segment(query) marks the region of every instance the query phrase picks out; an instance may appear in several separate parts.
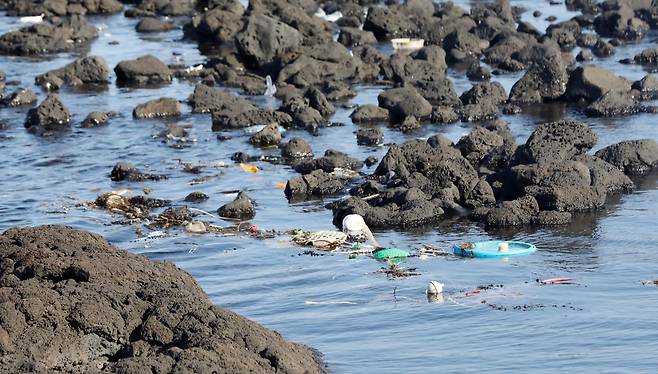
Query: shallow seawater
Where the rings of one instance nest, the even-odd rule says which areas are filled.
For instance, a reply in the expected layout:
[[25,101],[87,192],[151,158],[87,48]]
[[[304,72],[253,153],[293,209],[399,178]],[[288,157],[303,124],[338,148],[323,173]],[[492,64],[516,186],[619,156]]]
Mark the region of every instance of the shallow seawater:
[[[183,100],[193,91],[193,82],[177,81],[158,88],[120,88],[114,84],[97,91],[63,90],[59,95],[74,114],[74,128],[58,137],[40,138],[27,133],[22,126],[27,109],[0,108],[0,117],[11,125],[0,133],[0,161],[3,173],[0,183],[0,230],[15,226],[62,223],[103,234],[114,244],[153,259],[171,261],[193,274],[212,300],[282,333],[287,338],[319,349],[333,372],[423,373],[428,372],[551,372],[564,368],[579,372],[653,372],[658,364],[657,313],[658,287],[641,285],[641,280],[658,278],[658,232],[655,228],[658,208],[658,174],[642,179],[636,192],[612,199],[604,211],[580,216],[570,226],[488,232],[479,225],[453,219],[412,232],[384,231],[375,233],[382,243],[412,250],[426,244],[447,250],[460,241],[511,239],[533,242],[540,249],[536,254],[504,260],[463,259],[450,256],[409,259],[403,266],[417,269],[421,276],[391,279],[377,272],[383,265],[368,257],[350,259],[345,255],[306,256],[285,237],[260,241],[245,237],[192,236],[173,228],[166,237],[152,240],[137,239],[134,226],[111,224],[120,218],[82,205],[109,190],[129,188],[137,195],[144,187],[152,188],[151,196],[174,200],[178,205],[190,191],[205,191],[211,199],[193,207],[210,212],[235,197],[234,190],[246,190],[258,203],[254,224],[263,229],[332,229],[332,212],[323,208],[327,200],[288,203],[277,185],[298,174],[287,167],[258,162],[261,172],[248,174],[229,160],[233,152],[260,153],[240,130],[228,133],[233,139],[219,142],[211,129],[210,115],[192,115],[188,106],[181,118],[169,122],[190,126],[195,142],[179,150],[153,137],[167,125],[161,120],[133,121],[131,111],[136,104],[164,96]],[[133,32],[136,21],[120,15],[90,19],[103,30],[88,52],[103,56],[112,68],[120,61],[150,53],[169,63],[197,64],[205,60],[194,43],[183,41],[181,30],[144,37]],[[522,143],[538,123],[564,118],[577,118],[590,124],[601,137],[596,149],[629,138],[658,138],[658,120],[649,114],[603,120],[585,118],[568,107],[540,106],[516,116],[504,117]],[[302,136],[310,142],[316,155],[334,147],[364,160],[369,154],[381,158],[388,147],[357,147],[349,109],[339,108],[332,121],[345,124],[322,129],[317,137],[302,131],[288,131],[286,137]],[[45,96],[33,83],[34,76],[72,61],[78,54],[60,54],[46,60],[0,56],[0,71]],[[124,159],[145,170],[170,175],[166,182],[114,183],[107,177],[113,165]],[[646,74],[640,67],[617,64],[653,42],[653,33],[638,43],[618,48],[615,57],[593,61],[633,80]],[[456,141],[475,125],[460,123],[446,126],[430,124],[410,136],[385,128],[385,142],[396,142],[441,133]],[[531,10],[523,16],[544,30],[548,14],[564,20],[574,15],[560,6],[528,0],[513,3]],[[106,128],[82,129],[78,125],[88,113],[97,110],[120,112]],[[205,163],[223,160],[228,167],[205,169],[199,176],[184,172],[180,162]],[[442,281],[446,286],[443,302],[428,302],[424,292],[429,280]],[[374,103],[382,87],[359,86],[353,104]],[[575,277],[573,284],[540,285],[534,280],[557,277]],[[471,87],[462,72],[450,71],[460,92]],[[1,16],[0,33],[19,27],[15,18]],[[504,285],[467,298],[464,292],[489,284]],[[521,74],[515,75],[496,77],[508,90]],[[201,176],[217,176],[203,184],[191,186],[190,181]],[[530,13],[538,7],[545,14],[537,20]],[[276,105],[265,98],[253,98],[261,105]],[[172,52],[183,54],[179,62]],[[115,39],[120,45],[107,45]]]

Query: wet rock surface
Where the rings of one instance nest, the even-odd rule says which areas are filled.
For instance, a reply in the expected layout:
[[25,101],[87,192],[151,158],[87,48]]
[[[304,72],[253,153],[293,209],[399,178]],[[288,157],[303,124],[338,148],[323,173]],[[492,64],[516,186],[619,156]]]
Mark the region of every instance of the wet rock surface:
[[62,19],[57,23],[41,23],[25,27],[19,30],[6,33],[0,36],[0,54],[13,55],[38,55],[46,53],[53,53],[73,50],[87,44],[92,40],[97,37],[97,31],[95,27],[91,25],[81,16],[76,15],[69,18]]
[[89,56],[77,60],[70,64],[58,69],[52,70],[36,77],[36,83],[47,90],[58,89],[65,84],[69,86],[78,86],[86,84],[105,84],[109,83],[109,68],[103,57],[93,56]]
[[33,104],[37,102],[37,98],[36,94],[32,89],[28,88],[20,88],[2,98],[1,103],[3,106],[14,107],[24,106]]
[[111,180],[116,182],[125,180],[128,181],[137,182],[149,180],[153,180],[154,181],[166,179],[167,177],[163,175],[145,173],[138,169],[133,165],[129,163],[125,162],[118,162],[113,168],[110,174]]
[[133,112],[133,116],[137,119],[162,118],[180,116],[181,114],[181,106],[177,99],[169,98],[162,98],[160,99],[154,100],[141,104],[134,108]]
[[222,217],[234,219],[245,220],[252,219],[256,214],[255,207],[250,197],[244,192],[240,192],[234,200],[220,207],[216,212]]
[[122,83],[139,85],[163,83],[171,81],[172,77],[172,72],[163,62],[152,56],[146,55],[133,60],[128,60],[120,62],[113,70],[116,74],[117,82]]
[[155,372],[200,371],[314,373],[325,372],[315,352],[304,346],[285,341],[280,335],[225,309],[213,305],[191,276],[170,263],[152,261],[142,256],[133,255],[108,244],[101,236],[63,226],[40,226],[32,228],[16,228],[5,231],[0,237],[2,263],[0,303],[3,317],[0,323],[2,370],[17,372],[28,370],[78,372],[131,372],[147,370]]
[[35,108],[29,110],[25,122],[25,127],[31,132],[40,135],[48,135],[58,131],[64,130],[70,127],[71,117],[71,113],[62,102],[57,94],[50,94]]

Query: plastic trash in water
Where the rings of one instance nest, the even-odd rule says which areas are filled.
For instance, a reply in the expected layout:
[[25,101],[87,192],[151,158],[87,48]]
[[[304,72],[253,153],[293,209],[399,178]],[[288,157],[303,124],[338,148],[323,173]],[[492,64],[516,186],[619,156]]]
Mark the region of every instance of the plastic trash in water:
[[202,71],[204,67],[203,64],[198,64],[200,65],[192,66],[191,66],[185,69],[186,74],[187,73],[190,73]]
[[539,283],[544,284],[563,284],[568,283],[574,280],[575,280],[575,278],[563,277],[558,277],[560,278],[555,278],[547,279],[539,281]]
[[194,221],[189,223],[185,226],[185,230],[189,233],[198,234],[202,234],[207,232],[207,229],[204,223],[200,221]]
[[44,14],[42,12],[40,15],[34,16],[27,16],[19,18],[19,23],[24,24],[35,24],[42,23],[43,21]]
[[319,231],[315,232],[304,232],[298,235],[294,236],[292,240],[296,243],[302,245],[310,246],[321,249],[333,249],[345,243],[347,239],[347,234],[337,231]]
[[374,257],[380,260],[402,260],[409,256],[409,253],[403,250],[393,247],[388,248],[383,248],[378,250],[373,253]]
[[324,10],[321,8],[319,8],[314,15],[315,16],[323,19],[330,22],[335,22],[339,19],[343,17],[342,13],[339,11],[330,14],[326,14]]
[[417,50],[423,48],[424,44],[424,39],[399,38],[391,39],[391,43],[394,50],[411,51]]
[[442,294],[443,292],[444,284],[437,281],[430,281],[427,288],[426,293],[429,295],[433,295]]
[[531,254],[537,250],[536,246],[528,243],[517,241],[482,241],[484,242],[463,243],[458,245],[454,245],[453,252],[456,255],[465,257],[486,258],[503,258],[515,256]]
[[276,86],[273,84],[272,79],[270,75],[266,75],[266,89],[264,93],[264,96],[268,96],[272,97],[276,94],[277,90]]
[[240,163],[239,166],[245,171],[253,173],[257,173],[258,171],[258,167],[256,166],[243,163]]

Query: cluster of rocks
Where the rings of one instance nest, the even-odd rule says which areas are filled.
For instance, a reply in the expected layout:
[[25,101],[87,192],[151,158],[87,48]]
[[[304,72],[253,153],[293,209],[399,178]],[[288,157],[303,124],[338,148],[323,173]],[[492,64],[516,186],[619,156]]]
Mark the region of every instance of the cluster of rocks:
[[[650,28],[658,26],[658,8],[645,1],[618,0],[595,4],[588,2],[568,2],[568,7],[581,13],[570,20],[553,24],[543,33],[519,19],[523,10],[504,0],[488,4],[476,4],[468,11],[450,3],[436,4],[429,0],[411,0],[383,7],[373,6],[368,2],[349,1],[318,3],[312,0],[253,0],[246,10],[238,0],[174,0],[168,1],[140,0],[126,12],[127,16],[142,17],[136,29],[141,32],[165,31],[176,26],[157,18],[163,16],[187,16],[183,30],[187,38],[198,40],[201,46],[223,44],[222,52],[198,68],[188,69],[167,65],[151,55],[120,62],[114,69],[118,84],[142,86],[169,83],[175,76],[202,80],[189,99],[194,113],[212,112],[213,130],[231,129],[256,125],[304,128],[313,132],[327,124],[334,110],[333,102],[354,96],[350,87],[356,83],[378,82],[393,85],[378,96],[378,105],[363,105],[350,115],[355,123],[389,122],[402,131],[413,131],[426,122],[485,121],[495,119],[499,113],[518,113],[525,105],[550,101],[574,102],[588,116],[611,116],[658,111],[656,107],[643,105],[642,101],[658,98],[658,78],[651,75],[633,83],[604,68],[577,64],[569,51],[577,47],[584,48],[577,60],[588,61],[587,50],[598,55],[611,55],[615,45],[643,37]],[[0,53],[17,55],[50,53],[72,49],[96,37],[96,29],[85,21],[82,14],[112,12],[121,9],[115,0],[28,2],[5,0],[0,6],[17,14],[47,14],[46,22],[26,27],[0,36]],[[101,58],[91,56],[38,76],[37,82],[49,91],[67,85],[107,83],[109,69]],[[263,94],[267,88],[265,76],[273,76],[282,105],[276,110],[259,108],[245,99],[212,87],[216,84],[239,88],[248,94]],[[425,47],[412,53],[399,52],[387,57],[374,44],[394,37],[417,37],[425,39]],[[467,75],[474,83],[472,88],[458,96],[446,69],[456,65],[468,66]],[[135,108],[137,119],[177,115],[178,106],[164,97],[160,103],[169,102],[166,111],[144,111],[145,107]],[[490,81],[492,74],[504,74],[524,70],[524,74],[508,93],[499,83]],[[655,65],[658,50],[650,47],[631,59],[634,64]],[[319,10],[342,13],[342,17],[332,23],[314,15]],[[262,136],[251,140],[256,145],[272,146],[279,142],[276,136]],[[360,143],[378,144],[378,134],[361,134]],[[21,105],[32,101],[4,99],[10,105]],[[336,42],[332,37],[334,31],[340,34]],[[480,61],[485,62],[495,70],[482,66]],[[615,38],[608,43],[601,38]]]
[[323,373],[326,369],[316,352],[305,346],[286,341],[280,335],[230,311],[214,305],[190,275],[169,262],[157,262],[124,251],[110,245],[101,236],[63,226],[41,226],[32,228],[11,228],[0,236],[0,370],[7,372],[148,372],[157,373],[188,372]]
[[[352,197],[329,204],[334,213],[335,224],[339,225],[345,215],[354,213],[361,214],[369,225],[376,227],[413,227],[437,222],[449,214],[467,215],[472,219],[484,222],[487,227],[564,224],[570,222],[573,212],[591,211],[601,208],[610,194],[627,192],[636,187],[630,177],[642,176],[658,166],[658,144],[651,139],[624,141],[604,148],[592,155],[587,154],[597,142],[597,135],[585,124],[571,120],[540,124],[524,144],[518,146],[504,121],[495,121],[484,127],[477,127],[455,144],[439,135],[392,146],[373,174],[350,190]],[[323,195],[324,188],[332,193],[344,189],[344,185],[334,188],[333,181],[322,181],[322,186],[313,190],[315,195]],[[301,179],[314,178],[315,171]],[[295,180],[289,181],[289,186],[300,183]]]
[[49,0],[45,1],[41,0],[0,0],[0,10],[6,11],[8,16],[31,16],[44,15],[48,17],[78,15],[110,14],[120,12],[123,8],[123,4],[117,0]]

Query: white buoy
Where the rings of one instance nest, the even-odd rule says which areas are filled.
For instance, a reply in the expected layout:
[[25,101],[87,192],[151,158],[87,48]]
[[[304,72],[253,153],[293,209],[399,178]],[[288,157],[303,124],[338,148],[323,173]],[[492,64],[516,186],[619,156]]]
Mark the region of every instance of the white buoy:
[[426,291],[428,295],[438,295],[443,293],[443,290],[444,284],[437,281],[430,281],[429,283]]
[[507,242],[503,242],[498,245],[498,251],[501,252],[508,252],[509,250],[509,244]]
[[43,13],[37,16],[29,16],[21,17],[18,21],[22,24],[35,24],[42,23],[43,21],[44,14]]

